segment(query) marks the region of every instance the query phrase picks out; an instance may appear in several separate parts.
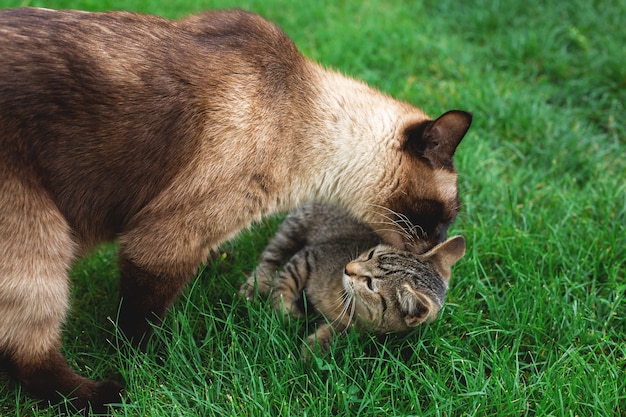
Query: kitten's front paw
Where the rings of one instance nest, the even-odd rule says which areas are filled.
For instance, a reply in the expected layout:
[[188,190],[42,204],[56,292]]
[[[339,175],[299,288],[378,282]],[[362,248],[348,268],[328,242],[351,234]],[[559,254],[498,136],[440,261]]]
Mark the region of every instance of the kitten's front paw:
[[329,325],[323,325],[314,333],[308,336],[301,350],[301,353],[304,361],[307,361],[311,359],[314,353],[319,353],[323,354],[329,351],[331,346],[331,342],[334,335],[334,331]]
[[257,296],[266,297],[270,293],[271,279],[272,281],[271,275],[265,269],[257,268],[247,279],[241,286],[239,292],[241,296],[250,301],[256,300]]
[[273,294],[272,305],[273,309],[281,313],[286,316],[291,317],[298,318],[302,318],[306,316],[299,306],[297,300],[295,300],[290,296],[285,297],[283,294]]
[[241,286],[239,290],[239,294],[244,298],[249,301],[254,301],[256,293],[255,286],[256,280],[254,276],[250,276]]

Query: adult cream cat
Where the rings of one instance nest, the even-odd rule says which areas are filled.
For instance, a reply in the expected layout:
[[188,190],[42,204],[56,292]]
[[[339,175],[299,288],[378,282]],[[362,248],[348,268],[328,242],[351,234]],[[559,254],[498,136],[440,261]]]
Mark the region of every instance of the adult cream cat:
[[[71,396],[76,407],[106,411],[105,404],[119,401],[120,384],[113,381],[95,382],[73,372],[60,350],[61,330],[69,305],[68,271],[73,261],[99,242],[118,239],[122,304],[118,324],[136,344],[150,331],[149,321],[161,318],[210,250],[263,216],[291,208],[309,199],[345,205],[359,219],[371,225],[389,245],[421,252],[442,241],[458,210],[457,176],[451,158],[471,123],[470,114],[453,110],[432,121],[424,112],[307,60],[279,28],[256,15],[240,11],[211,11],[177,21],[125,12],[92,13],[24,8],[0,11],[0,353],[12,374],[34,395],[54,402]],[[407,221],[392,229],[383,223],[390,210],[402,214]],[[420,245],[411,245],[405,234],[411,227],[420,232]]]

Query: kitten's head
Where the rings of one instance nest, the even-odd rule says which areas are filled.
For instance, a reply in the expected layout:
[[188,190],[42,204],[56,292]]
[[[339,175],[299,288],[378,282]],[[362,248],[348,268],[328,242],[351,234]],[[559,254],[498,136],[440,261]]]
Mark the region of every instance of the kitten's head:
[[447,230],[458,214],[459,206],[457,174],[453,164],[453,156],[458,145],[470,127],[473,116],[467,112],[454,110],[446,113],[435,120],[425,120],[409,123],[400,130],[399,149],[394,160],[387,161],[387,166],[393,165],[393,169],[387,172],[376,196],[377,200],[373,205],[375,209],[366,220],[387,243],[400,249],[408,250],[416,254],[423,253],[446,239]]
[[402,251],[387,245],[379,245],[365,252],[346,266],[343,281],[344,290],[350,299],[355,321],[372,329],[378,333],[403,332],[422,323],[434,320],[443,304],[451,275],[451,267],[465,254],[465,239],[461,236],[456,236],[440,244],[425,254],[417,255],[407,251]]

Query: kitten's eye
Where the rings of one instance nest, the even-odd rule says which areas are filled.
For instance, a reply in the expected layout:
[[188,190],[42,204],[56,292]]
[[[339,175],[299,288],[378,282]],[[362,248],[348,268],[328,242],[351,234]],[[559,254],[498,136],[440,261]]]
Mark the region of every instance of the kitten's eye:
[[370,251],[367,257],[367,261],[368,260],[372,259],[373,255],[374,255],[375,249],[374,249]]

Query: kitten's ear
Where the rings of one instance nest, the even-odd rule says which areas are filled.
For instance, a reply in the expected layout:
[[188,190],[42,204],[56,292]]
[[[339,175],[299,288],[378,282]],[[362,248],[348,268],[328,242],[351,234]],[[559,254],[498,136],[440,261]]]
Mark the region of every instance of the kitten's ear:
[[405,148],[411,150],[427,160],[436,168],[451,168],[454,154],[458,145],[468,131],[472,121],[472,115],[467,112],[459,110],[452,110],[445,113],[435,120],[408,128],[405,134],[406,138]]
[[406,295],[412,298],[411,307],[408,313],[404,318],[405,324],[409,327],[414,327],[431,319],[431,313],[432,305],[428,298],[421,294],[417,292],[411,291],[411,295]]
[[451,276],[451,267],[460,259],[464,256],[466,248],[465,240],[463,236],[453,236],[419,257],[425,260],[429,260],[433,262],[444,280],[448,282]]

